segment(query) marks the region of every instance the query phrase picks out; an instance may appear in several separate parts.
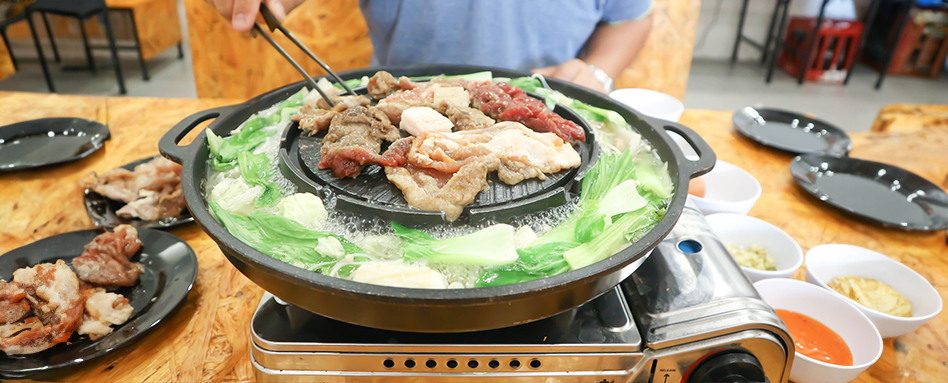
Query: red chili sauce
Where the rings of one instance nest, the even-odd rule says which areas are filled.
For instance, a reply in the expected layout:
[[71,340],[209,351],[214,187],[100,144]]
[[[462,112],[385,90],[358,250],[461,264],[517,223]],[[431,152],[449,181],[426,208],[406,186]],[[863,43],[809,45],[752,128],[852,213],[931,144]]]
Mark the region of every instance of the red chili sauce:
[[786,325],[795,344],[795,350],[801,354],[819,361],[838,365],[849,366],[853,365],[853,359],[851,351],[843,339],[828,327],[820,322],[808,316],[788,310],[776,309],[776,313]]

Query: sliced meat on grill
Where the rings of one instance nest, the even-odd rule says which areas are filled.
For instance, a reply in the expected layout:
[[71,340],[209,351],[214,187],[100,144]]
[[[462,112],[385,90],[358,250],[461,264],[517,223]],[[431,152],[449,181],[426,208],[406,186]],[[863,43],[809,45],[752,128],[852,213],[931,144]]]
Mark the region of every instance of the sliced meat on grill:
[[465,88],[471,93],[473,106],[492,117],[502,121],[512,121],[519,122],[531,129],[538,132],[551,132],[568,142],[585,142],[585,132],[580,126],[573,122],[565,119],[548,109],[543,102],[524,93],[522,89],[503,83],[496,84],[489,81],[469,82]]
[[544,174],[554,173],[579,166],[582,158],[571,146],[552,133],[537,133],[516,122],[501,122],[489,128],[450,133],[426,133],[416,138],[408,155],[408,160],[410,164],[420,167],[430,168],[445,172],[454,172],[472,161],[484,161],[485,157],[495,158],[498,167],[489,170],[498,170],[501,180],[509,184],[515,184],[529,178],[546,179]]
[[401,138],[398,129],[391,123],[386,115],[380,109],[357,106],[348,109],[339,115],[333,118],[328,131],[322,142],[319,169],[332,169],[336,177],[340,178],[357,176],[364,166],[378,161],[382,141],[393,142]]
[[306,105],[300,108],[299,112],[291,117],[292,120],[299,122],[299,128],[304,131],[307,135],[316,135],[319,131],[329,129],[332,118],[339,114],[339,112],[323,109],[315,108],[309,105]]
[[448,106],[446,109],[446,114],[451,122],[453,123],[456,130],[461,131],[487,128],[495,124],[495,120],[489,117],[479,110],[465,106],[465,107]]
[[133,286],[143,270],[143,265],[130,262],[129,258],[139,250],[142,244],[136,229],[128,225],[119,225],[111,232],[102,233],[95,237],[93,241],[86,245],[82,254],[71,261],[80,279],[93,284],[103,286]]
[[474,161],[460,168],[457,172],[449,173],[409,165],[404,167],[385,167],[386,177],[400,189],[409,205],[418,209],[432,211],[443,211],[448,221],[454,221],[459,217],[465,207],[472,202],[478,193],[488,187],[487,176],[490,168],[496,165],[486,161]]
[[319,98],[316,103],[316,105],[319,109],[330,110],[337,112],[342,112],[350,108],[357,106],[368,106],[371,104],[371,100],[365,96],[357,95],[348,95],[344,96],[330,96],[336,106],[329,107],[329,105],[323,98]]

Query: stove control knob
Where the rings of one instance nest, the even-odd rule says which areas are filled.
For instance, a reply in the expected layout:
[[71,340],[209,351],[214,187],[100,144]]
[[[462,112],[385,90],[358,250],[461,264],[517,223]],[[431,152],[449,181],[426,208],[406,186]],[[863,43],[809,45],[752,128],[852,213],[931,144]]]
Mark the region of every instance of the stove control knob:
[[766,382],[765,374],[762,367],[757,358],[750,354],[742,352],[729,352],[714,355],[701,362],[693,371],[688,378],[687,382],[710,382],[733,383]]

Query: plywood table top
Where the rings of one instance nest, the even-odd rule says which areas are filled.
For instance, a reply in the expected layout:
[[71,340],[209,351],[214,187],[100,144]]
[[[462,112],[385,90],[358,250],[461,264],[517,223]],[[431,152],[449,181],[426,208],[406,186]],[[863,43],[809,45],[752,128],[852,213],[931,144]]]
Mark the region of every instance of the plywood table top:
[[[36,118],[68,115],[88,118],[107,123],[113,136],[101,150],[84,159],[52,168],[0,174],[0,253],[52,235],[93,227],[83,208],[78,179],[92,171],[101,172],[158,153],[156,143],[163,133],[190,113],[234,103],[238,100],[202,99],[107,98],[0,92],[0,125]],[[194,224],[170,231],[188,242],[199,256],[198,279],[182,310],[135,343],[65,373],[41,378],[77,382],[245,382],[254,380],[249,357],[249,321],[263,291],[237,271],[225,258],[214,242]],[[719,159],[736,164],[752,173],[763,185],[763,195],[750,214],[783,228],[806,250],[824,243],[849,243],[873,249],[903,262],[933,283],[943,297],[948,297],[948,249],[945,232],[906,232],[865,223],[821,205],[794,184],[787,169],[792,156],[755,145],[739,136],[731,127],[730,112],[688,110],[680,121],[695,130],[711,144]],[[938,382],[948,375],[948,314],[943,313],[915,332],[886,341],[882,359],[859,377],[856,382]],[[900,165],[948,189],[948,126],[942,125],[919,130],[855,133],[852,156]],[[902,117],[893,123],[910,123]],[[801,269],[794,277],[803,277]]]

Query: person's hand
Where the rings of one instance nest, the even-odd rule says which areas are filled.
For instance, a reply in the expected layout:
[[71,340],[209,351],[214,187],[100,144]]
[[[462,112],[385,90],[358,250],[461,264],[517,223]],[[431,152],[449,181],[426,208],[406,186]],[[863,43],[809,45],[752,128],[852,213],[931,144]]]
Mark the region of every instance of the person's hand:
[[557,78],[587,87],[600,92],[606,92],[602,84],[595,77],[588,64],[582,60],[578,59],[572,59],[559,65],[535,69],[531,72],[540,74],[544,76]]
[[259,12],[261,1],[265,2],[270,10],[278,20],[282,22],[286,17],[287,13],[301,4],[305,0],[204,0],[208,3],[215,7],[220,14],[230,21],[234,29],[242,33],[248,33],[252,28]]

